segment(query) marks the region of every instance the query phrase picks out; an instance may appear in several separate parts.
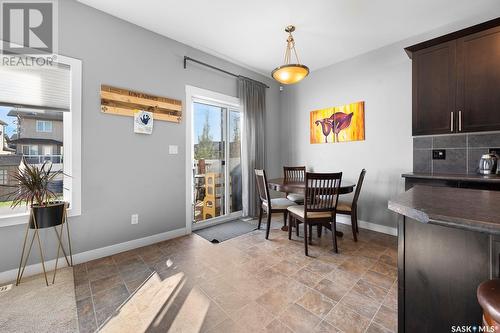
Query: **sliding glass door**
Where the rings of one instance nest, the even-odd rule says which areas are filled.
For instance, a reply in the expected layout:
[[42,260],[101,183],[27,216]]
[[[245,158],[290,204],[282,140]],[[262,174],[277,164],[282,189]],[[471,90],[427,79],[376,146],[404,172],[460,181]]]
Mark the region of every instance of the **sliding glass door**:
[[193,98],[193,133],[192,139],[193,147],[193,181],[192,222],[198,225],[208,222],[214,222],[225,219],[242,211],[241,150],[241,118],[239,110],[231,106]]

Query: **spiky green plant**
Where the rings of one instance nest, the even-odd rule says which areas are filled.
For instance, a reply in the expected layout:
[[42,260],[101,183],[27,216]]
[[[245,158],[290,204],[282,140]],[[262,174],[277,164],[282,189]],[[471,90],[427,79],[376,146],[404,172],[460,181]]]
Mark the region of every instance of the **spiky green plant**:
[[38,166],[27,164],[23,156],[22,162],[17,171],[11,176],[16,182],[17,180],[16,190],[9,194],[9,196],[12,200],[11,208],[13,208],[23,204],[29,206],[46,206],[57,200],[57,194],[49,189],[49,184],[59,175],[63,174],[62,170],[52,171],[52,164],[45,161],[39,168]]

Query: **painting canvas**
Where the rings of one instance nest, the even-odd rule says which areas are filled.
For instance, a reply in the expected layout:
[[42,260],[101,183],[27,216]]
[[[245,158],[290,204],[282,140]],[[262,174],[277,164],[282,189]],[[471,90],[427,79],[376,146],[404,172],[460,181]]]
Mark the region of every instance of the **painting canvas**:
[[353,141],[365,140],[364,107],[364,101],[349,104],[317,110],[310,112],[310,143],[329,143]]

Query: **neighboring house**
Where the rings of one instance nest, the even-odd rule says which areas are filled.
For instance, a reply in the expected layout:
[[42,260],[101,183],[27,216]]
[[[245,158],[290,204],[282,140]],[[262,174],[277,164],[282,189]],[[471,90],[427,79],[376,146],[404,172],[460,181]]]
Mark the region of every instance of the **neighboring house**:
[[[13,155],[15,154],[8,155],[4,154],[0,156],[0,202],[9,201],[10,197],[9,194],[15,191],[17,183],[12,176],[18,169],[21,163],[22,157],[21,155]],[[12,187],[5,186],[10,184]]]
[[13,154],[15,153],[15,149],[10,148],[8,144],[8,137],[5,132],[5,128],[8,124],[0,120],[0,155],[9,154]]
[[62,163],[63,147],[63,117],[62,113],[51,113],[31,112],[20,110],[11,110],[6,116],[17,117],[17,133],[10,138],[10,143],[16,147],[16,154],[25,156],[27,162],[33,164],[40,164],[46,161],[50,161],[56,164]]

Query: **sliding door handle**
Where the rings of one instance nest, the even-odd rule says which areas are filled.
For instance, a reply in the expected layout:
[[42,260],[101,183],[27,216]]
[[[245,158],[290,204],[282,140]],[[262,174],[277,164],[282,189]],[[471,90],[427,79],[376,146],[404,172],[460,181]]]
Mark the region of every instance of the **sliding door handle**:
[[454,112],[450,112],[450,131],[453,132],[454,130]]
[[458,130],[461,132],[462,130],[462,111],[457,112],[459,113],[458,117],[459,125],[458,124],[459,128]]

